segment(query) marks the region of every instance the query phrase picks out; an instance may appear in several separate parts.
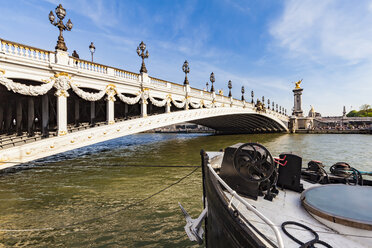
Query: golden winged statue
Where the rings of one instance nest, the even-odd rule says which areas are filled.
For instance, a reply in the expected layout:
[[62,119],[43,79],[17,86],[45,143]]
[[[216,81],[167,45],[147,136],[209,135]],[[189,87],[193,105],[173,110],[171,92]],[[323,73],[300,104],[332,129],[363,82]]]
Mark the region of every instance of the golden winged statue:
[[300,89],[300,85],[302,81],[302,79],[300,80],[299,81],[295,83],[296,87],[296,89]]

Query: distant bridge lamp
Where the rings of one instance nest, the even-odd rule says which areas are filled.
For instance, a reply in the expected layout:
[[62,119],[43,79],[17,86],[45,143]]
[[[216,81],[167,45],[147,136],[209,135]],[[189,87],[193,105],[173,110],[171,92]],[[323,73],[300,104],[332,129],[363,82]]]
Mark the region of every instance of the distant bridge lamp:
[[272,109],[274,112],[274,108],[275,104],[276,103],[272,102]]
[[268,109],[270,109],[270,100],[269,98],[267,102],[268,104]]
[[93,63],[93,54],[94,54],[96,49],[92,41],[90,45],[89,44],[89,49],[91,53],[91,59]]
[[278,104],[276,104],[276,112],[278,112]]
[[265,103],[265,99],[263,95],[262,98],[262,104],[264,108]]
[[242,101],[246,100],[244,98],[244,95],[245,91],[244,86],[242,86],[241,91],[242,94],[241,99]]
[[254,101],[254,91],[252,89],[251,94],[251,98],[252,98],[251,102],[253,105]]
[[228,85],[229,93],[228,97],[232,97],[231,88],[232,90],[232,83],[230,79],[228,82]]
[[67,48],[65,42],[64,43],[63,32],[64,30],[71,31],[73,25],[70,19],[68,21],[66,24],[67,25],[64,25],[63,20],[66,14],[66,10],[63,8],[61,4],[60,4],[56,7],[55,12],[56,14],[59,19],[59,20],[55,22],[55,17],[52,11],[50,11],[49,16],[50,23],[58,28],[60,32],[58,37],[57,46],[54,48],[57,50],[67,51]]
[[206,82],[206,90],[209,91],[209,84],[210,83]]
[[[147,73],[147,70],[145,65],[144,60],[145,59],[149,57],[149,53],[148,50],[146,50],[146,44],[142,41],[141,42],[137,48],[137,52],[138,56],[140,56],[142,59],[142,63],[140,71],[140,73]],[[145,49],[146,51],[145,53]]]
[[215,92],[213,83],[215,82],[215,77],[213,71],[210,76],[210,80],[212,84],[211,87],[211,92]]
[[189,64],[187,60],[185,60],[184,65],[183,63],[182,69],[185,74],[184,86],[185,85],[189,85],[189,81],[188,80],[187,75],[190,71]]

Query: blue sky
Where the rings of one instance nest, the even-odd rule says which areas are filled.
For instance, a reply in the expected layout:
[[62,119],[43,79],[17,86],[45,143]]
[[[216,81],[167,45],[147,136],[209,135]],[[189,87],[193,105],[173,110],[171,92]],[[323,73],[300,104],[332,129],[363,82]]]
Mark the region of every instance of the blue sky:
[[264,96],[290,110],[293,106],[293,82],[303,78],[303,110],[307,114],[311,105],[324,116],[331,115],[341,115],[344,104],[348,112],[351,108],[358,109],[363,104],[372,104],[372,1],[323,0],[319,1],[300,0],[296,1],[261,0],[215,0],[211,1],[193,0],[182,1],[176,0],[117,1],[103,0],[65,0],[57,1],[27,0],[0,0],[1,5],[0,26],[0,37],[9,40],[49,50],[54,50],[59,30],[49,23],[48,15],[60,2],[67,11],[66,21],[70,18],[74,25],[71,32],[65,32],[64,37],[70,53],[76,49],[81,58],[89,60],[90,56],[88,46],[92,40],[96,47],[95,62],[135,72],[139,72],[141,61],[136,52],[136,46],[143,40],[147,45],[150,55],[146,62],[149,75],[173,82],[183,83],[184,75],[181,68],[185,59],[189,60],[191,72],[188,77],[192,87],[204,88],[211,72],[215,73],[216,80],[215,88],[222,89],[227,94],[227,81],[232,80],[234,97],[241,98],[240,89],[244,84],[246,91],[246,99],[250,99],[249,92],[253,89],[257,98]]

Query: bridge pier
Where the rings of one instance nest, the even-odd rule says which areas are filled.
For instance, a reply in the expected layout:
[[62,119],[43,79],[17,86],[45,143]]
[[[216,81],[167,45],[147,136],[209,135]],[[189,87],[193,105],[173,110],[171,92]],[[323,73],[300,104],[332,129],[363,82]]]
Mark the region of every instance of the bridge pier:
[[35,116],[34,103],[34,99],[31,97],[29,97],[28,100],[28,135],[30,136],[34,136]]
[[49,135],[49,103],[48,94],[46,94],[42,96],[42,102],[41,100],[42,110],[42,124],[41,131],[42,129],[42,134],[44,137],[48,137]]
[[124,113],[125,119],[127,117],[128,113],[128,104],[126,103],[124,103]]
[[165,106],[166,106],[165,109],[165,113],[170,113],[171,111],[171,103],[168,101]]
[[5,124],[5,130],[9,135],[11,132],[11,131],[13,112],[12,102],[8,97],[8,102],[6,110],[5,121],[4,120]]
[[78,98],[75,98],[74,103],[74,119],[75,125],[77,128],[80,124],[80,114],[79,107],[80,109],[80,104],[79,104],[80,102]]
[[91,102],[90,103],[90,122],[91,126],[95,126],[95,102],[93,101]]
[[0,135],[2,132],[4,127],[3,123],[4,119],[4,104],[0,104]]
[[147,115],[147,101],[144,99],[142,99],[141,102],[141,117],[146,117]]
[[22,135],[22,97],[18,97],[17,101],[16,99],[17,104],[16,109],[16,129],[17,135]]
[[107,99],[106,108],[107,106],[106,110],[107,122],[108,124],[112,124],[115,123],[114,118],[114,101],[111,99]]
[[57,122],[58,132],[58,136],[66,135],[67,133],[67,97],[63,94],[59,94],[61,95],[57,95]]

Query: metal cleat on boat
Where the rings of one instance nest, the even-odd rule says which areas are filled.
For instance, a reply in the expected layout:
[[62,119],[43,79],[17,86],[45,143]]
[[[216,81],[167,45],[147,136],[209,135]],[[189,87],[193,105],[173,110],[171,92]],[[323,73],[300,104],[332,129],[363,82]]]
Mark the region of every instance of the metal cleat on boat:
[[203,243],[203,237],[204,231],[202,227],[201,226],[203,219],[206,217],[207,213],[207,208],[204,209],[197,219],[192,219],[188,213],[183,207],[180,203],[178,203],[183,213],[186,220],[186,224],[184,228],[191,242],[192,241],[197,241],[199,245]]

